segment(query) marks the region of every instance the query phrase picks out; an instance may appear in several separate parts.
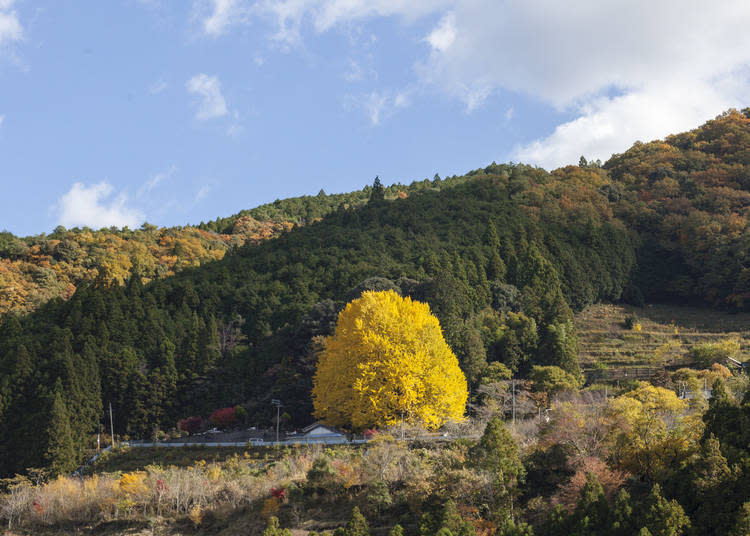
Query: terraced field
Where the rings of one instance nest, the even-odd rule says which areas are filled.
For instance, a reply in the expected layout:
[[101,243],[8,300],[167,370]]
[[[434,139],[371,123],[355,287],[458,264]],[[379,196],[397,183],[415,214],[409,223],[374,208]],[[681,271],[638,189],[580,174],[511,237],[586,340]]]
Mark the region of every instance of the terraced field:
[[[735,338],[741,339],[740,361],[750,360],[750,314],[733,314],[701,308],[666,305],[651,305],[643,308],[614,305],[594,305],[576,315],[575,322],[578,331],[581,365],[588,378],[617,379],[624,377],[646,378],[656,375],[666,367],[671,369],[692,364],[689,352],[693,346],[703,343]],[[630,315],[637,317],[641,330],[626,328],[625,319]]]

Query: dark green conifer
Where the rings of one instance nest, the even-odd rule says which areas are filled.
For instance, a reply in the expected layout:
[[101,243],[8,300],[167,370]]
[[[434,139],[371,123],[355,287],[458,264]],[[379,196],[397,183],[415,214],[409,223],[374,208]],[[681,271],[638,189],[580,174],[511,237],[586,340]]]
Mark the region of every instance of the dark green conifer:
[[45,464],[49,469],[51,474],[55,475],[68,472],[76,467],[76,456],[70,423],[70,418],[62,396],[62,384],[58,381],[50,400],[48,425],[46,430],[47,442],[44,459]]

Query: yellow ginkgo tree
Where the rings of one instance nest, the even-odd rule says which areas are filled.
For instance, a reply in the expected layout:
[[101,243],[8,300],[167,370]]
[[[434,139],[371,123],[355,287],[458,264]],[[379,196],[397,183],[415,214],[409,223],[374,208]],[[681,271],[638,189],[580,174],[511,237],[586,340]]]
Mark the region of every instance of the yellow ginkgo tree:
[[368,291],[352,302],[340,313],[334,334],[326,339],[319,359],[312,393],[316,417],[331,425],[348,427],[354,430],[395,424],[403,421],[422,424],[430,428],[438,427],[447,421],[463,419],[467,396],[467,383],[454,354],[445,341],[437,318],[431,314],[428,304],[401,297],[393,291]]

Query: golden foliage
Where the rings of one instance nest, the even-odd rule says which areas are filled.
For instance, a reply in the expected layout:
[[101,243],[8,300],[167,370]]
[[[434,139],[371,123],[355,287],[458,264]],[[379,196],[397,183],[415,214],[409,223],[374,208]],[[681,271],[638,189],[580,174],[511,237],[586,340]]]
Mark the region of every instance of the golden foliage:
[[674,391],[643,383],[640,387],[610,401],[609,413],[613,421],[613,461],[621,468],[635,474],[643,474],[652,479],[677,466],[693,453],[704,428],[699,415],[688,413],[688,401],[679,399]]
[[435,428],[450,420],[462,420],[467,396],[467,383],[455,356],[445,341],[437,318],[431,313],[428,305],[402,297],[392,291],[367,292],[347,306],[340,314],[334,335],[326,339],[314,379],[313,396],[315,415],[330,424],[349,426],[355,429],[391,425],[404,420]]
[[223,258],[230,247],[247,243],[256,244],[275,237],[292,228],[293,224],[287,221],[259,221],[249,217],[238,218],[231,235],[214,233],[193,227],[167,228],[144,228],[134,231],[105,229],[94,231],[88,229],[63,231],[60,239],[34,237],[18,241],[34,242],[15,258],[0,258],[0,314],[12,311],[23,313],[31,311],[52,298],[69,299],[81,283],[99,279],[110,283],[123,284],[135,268],[145,281],[173,275],[180,270]]
[[140,472],[124,473],[119,480],[119,487],[127,496],[134,496],[142,494],[146,492],[147,488],[145,483],[146,473],[138,471]]

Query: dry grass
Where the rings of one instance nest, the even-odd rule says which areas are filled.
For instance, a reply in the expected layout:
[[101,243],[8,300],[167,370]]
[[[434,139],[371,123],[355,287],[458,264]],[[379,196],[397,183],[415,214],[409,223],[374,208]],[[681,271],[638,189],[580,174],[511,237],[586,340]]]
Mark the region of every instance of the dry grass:
[[108,473],[80,478],[64,476],[38,486],[20,480],[0,500],[0,517],[11,527],[74,526],[116,520],[141,520],[154,518],[187,516],[198,525],[205,510],[220,507],[235,509],[269,496],[271,488],[287,485],[291,481],[303,479],[319,452],[320,448],[310,448],[289,455],[260,474],[252,461],[235,455],[221,464],[199,461],[187,468],[148,466],[145,470],[126,473]]

